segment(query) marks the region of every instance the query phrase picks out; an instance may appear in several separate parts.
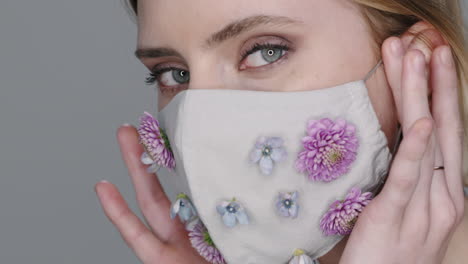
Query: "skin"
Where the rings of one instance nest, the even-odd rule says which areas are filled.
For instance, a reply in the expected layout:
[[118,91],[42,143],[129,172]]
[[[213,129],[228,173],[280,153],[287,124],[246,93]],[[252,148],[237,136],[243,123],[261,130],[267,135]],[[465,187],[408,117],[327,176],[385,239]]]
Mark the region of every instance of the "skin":
[[[464,212],[465,203],[463,195],[461,175],[461,144],[462,140],[460,115],[458,111],[457,82],[454,64],[449,48],[440,34],[427,23],[419,22],[409,30],[414,33],[387,39],[380,49],[384,64],[367,83],[370,98],[391,148],[395,142],[397,125],[401,124],[404,137],[383,190],[362,212],[351,235],[342,240],[337,246],[319,260],[324,264],[335,263],[459,263],[468,256],[461,246],[468,244],[468,217]],[[172,48],[182,55],[151,58],[142,53],[139,59],[150,71],[156,66],[171,66],[190,72],[190,82],[169,87],[174,80],[169,73],[165,75],[166,81],[159,80],[159,110],[183,89],[235,89],[289,91],[321,89],[363,78],[380,58],[380,52],[375,52],[373,39],[368,27],[357,6],[349,0],[335,0],[331,1],[309,0],[279,1],[255,0],[220,1],[216,0],[191,1],[139,0],[137,48],[143,49],[159,47]],[[144,148],[138,143],[138,135],[134,126],[124,125],[117,130],[117,138],[137,195],[137,200],[149,228],[131,211],[115,186],[105,181],[96,184],[95,189],[105,213],[121,234],[127,244],[143,263],[206,263],[191,247],[182,223],[169,218],[170,203],[156,177],[146,172],[146,166],[138,160]],[[204,44],[207,38],[231,22],[259,14],[288,17],[302,23],[283,25],[262,25],[209,48]],[[250,59],[241,60],[242,52],[250,49],[255,42],[276,44],[285,42],[291,47],[283,57],[268,65],[260,65],[267,62],[252,54]],[[417,39],[420,34],[431,40],[433,48],[429,48]],[[433,171],[434,166],[445,164],[445,170]],[[433,96],[430,103],[427,94]]]

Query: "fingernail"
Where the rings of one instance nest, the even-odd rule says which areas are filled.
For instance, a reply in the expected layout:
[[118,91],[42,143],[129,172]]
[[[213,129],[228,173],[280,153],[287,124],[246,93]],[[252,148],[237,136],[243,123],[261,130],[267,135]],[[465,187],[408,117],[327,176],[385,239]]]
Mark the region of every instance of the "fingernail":
[[131,126],[129,123],[125,123],[120,126],[123,126],[127,127]]
[[413,69],[417,72],[421,74],[425,74],[425,58],[420,52],[413,54],[412,63]]
[[401,40],[397,38],[391,42],[391,47],[392,51],[395,56],[402,56],[403,52]]
[[449,46],[444,46],[440,54],[442,63],[444,63],[445,66],[449,66],[449,67],[453,65],[453,59],[451,50]]
[[109,181],[105,180],[101,180],[100,183],[109,183]]

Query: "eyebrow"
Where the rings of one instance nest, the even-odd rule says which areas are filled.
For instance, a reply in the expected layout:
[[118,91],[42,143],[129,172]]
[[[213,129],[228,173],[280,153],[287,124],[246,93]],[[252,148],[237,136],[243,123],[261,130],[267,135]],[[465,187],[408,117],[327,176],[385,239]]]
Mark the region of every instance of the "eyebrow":
[[[288,17],[282,16],[255,15],[232,22],[219,31],[211,35],[204,43],[204,47],[209,48],[220,44],[225,41],[236,37],[243,33],[253,29],[254,28],[262,25],[277,26],[284,26],[302,23],[302,21],[292,19]],[[174,56],[182,58],[181,54],[171,48],[161,47],[159,48],[140,48],[135,51],[135,56],[138,58],[155,58],[167,56]]]

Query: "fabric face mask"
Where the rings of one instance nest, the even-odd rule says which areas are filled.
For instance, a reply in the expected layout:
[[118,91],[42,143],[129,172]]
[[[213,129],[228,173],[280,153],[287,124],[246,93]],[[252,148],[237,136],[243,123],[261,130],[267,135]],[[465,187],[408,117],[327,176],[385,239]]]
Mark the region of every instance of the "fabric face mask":
[[173,203],[172,218],[178,213],[181,220],[186,222],[192,244],[212,263],[244,264],[309,263],[331,250],[345,235],[350,233],[358,215],[385,179],[391,158],[386,139],[371,103],[365,82],[381,64],[381,61],[364,79],[325,89],[293,92],[272,92],[241,90],[186,90],[179,93],[158,114],[162,146],[151,149],[147,146],[142,159],[147,164],[154,163],[149,169],[154,171],[156,162],[171,169],[174,173],[163,180],[163,188],[181,193],[178,197],[170,197]]

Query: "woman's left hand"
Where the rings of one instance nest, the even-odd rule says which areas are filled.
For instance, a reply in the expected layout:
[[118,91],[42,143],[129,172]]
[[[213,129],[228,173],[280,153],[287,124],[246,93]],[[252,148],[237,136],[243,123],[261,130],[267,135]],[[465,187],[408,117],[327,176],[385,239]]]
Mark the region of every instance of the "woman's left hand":
[[[392,37],[385,41],[382,50],[386,74],[394,96],[399,120],[402,126],[404,138],[392,164],[389,176],[380,194],[373,199],[360,215],[345,247],[340,264],[357,263],[422,263],[426,264],[442,262],[454,231],[461,221],[464,214],[464,198],[462,184],[462,150],[463,132],[459,109],[458,82],[455,64],[450,48],[436,30],[425,23],[419,22],[411,29],[422,34],[434,44],[434,50],[429,49],[413,35],[407,33],[400,38]],[[433,170],[438,166],[445,166],[443,170]],[[432,103],[428,98],[428,94],[432,95]]]

